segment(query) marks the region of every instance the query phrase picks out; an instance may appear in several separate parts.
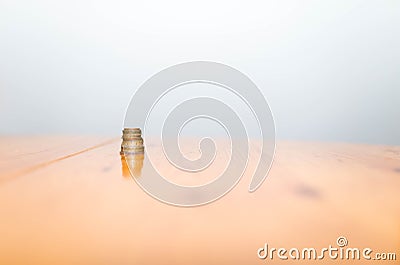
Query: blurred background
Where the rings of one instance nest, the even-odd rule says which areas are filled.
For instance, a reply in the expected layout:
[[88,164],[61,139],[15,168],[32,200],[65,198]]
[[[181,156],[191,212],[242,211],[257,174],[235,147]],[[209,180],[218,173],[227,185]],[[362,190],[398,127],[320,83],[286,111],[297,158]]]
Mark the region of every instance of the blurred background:
[[18,1],[0,0],[0,134],[93,134],[120,135],[126,109],[135,90],[152,75],[169,66],[187,61],[202,60],[216,61],[232,66],[249,76],[263,92],[274,114],[278,139],[346,142],[400,145],[400,2],[395,0],[375,1],[338,0],[334,1],[196,1]]

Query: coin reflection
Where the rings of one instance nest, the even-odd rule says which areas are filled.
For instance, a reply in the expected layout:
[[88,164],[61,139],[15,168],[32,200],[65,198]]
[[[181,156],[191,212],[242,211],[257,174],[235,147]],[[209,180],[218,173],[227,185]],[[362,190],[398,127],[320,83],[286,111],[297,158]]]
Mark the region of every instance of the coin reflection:
[[123,177],[128,177],[132,175],[132,176],[137,178],[141,176],[143,165],[144,156],[143,152],[138,154],[131,154],[127,155],[121,154],[121,159],[122,173]]
[[122,153],[120,156],[121,160],[121,164],[122,176],[126,178],[128,178],[130,175],[129,169],[127,163],[125,159],[125,157]]

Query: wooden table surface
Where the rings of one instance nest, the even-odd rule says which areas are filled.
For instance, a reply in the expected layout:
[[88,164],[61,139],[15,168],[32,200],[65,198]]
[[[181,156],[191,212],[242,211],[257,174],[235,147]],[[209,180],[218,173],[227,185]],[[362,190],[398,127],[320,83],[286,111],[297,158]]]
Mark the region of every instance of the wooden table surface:
[[[159,202],[145,193],[127,173],[127,169],[119,155],[120,139],[94,136],[45,136],[15,137],[1,136],[0,141],[0,264],[268,264],[291,264],[299,262],[289,260],[262,260],[257,257],[257,250],[267,242],[270,247],[299,248],[309,247],[320,248],[336,245],[336,238],[343,235],[348,239],[349,247],[370,248],[378,252],[397,252],[397,261],[345,261],[326,259],[310,262],[320,264],[399,264],[400,250],[400,147],[338,143],[308,142],[278,142],[274,163],[268,177],[259,190],[254,193],[247,193],[251,175],[247,172],[238,185],[229,193],[218,201],[201,207],[185,208],[170,206]],[[253,148],[251,157],[257,154],[257,148]],[[306,265],[311,261],[301,261]]]

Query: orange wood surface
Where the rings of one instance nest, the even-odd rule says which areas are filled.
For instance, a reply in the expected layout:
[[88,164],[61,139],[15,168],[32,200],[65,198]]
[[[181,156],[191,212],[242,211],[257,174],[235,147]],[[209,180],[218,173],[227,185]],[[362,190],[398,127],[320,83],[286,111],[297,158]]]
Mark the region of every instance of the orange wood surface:
[[[400,147],[336,143],[288,142],[278,142],[274,163],[268,177],[260,189],[253,193],[248,193],[251,172],[247,172],[238,185],[229,193],[218,201],[201,207],[183,208],[166,205],[147,195],[127,173],[127,169],[119,154],[120,138],[78,136],[0,137],[0,264],[273,264],[293,264],[299,261],[261,260],[257,257],[257,249],[267,243],[273,247],[297,248],[310,247],[321,248],[334,245],[338,236],[346,236],[351,247],[366,247],[383,252],[397,252],[397,261],[353,261],[325,260],[299,262],[305,264],[398,264],[400,257]],[[251,158],[257,153],[257,142],[253,142]],[[177,181],[190,183],[190,180],[180,179],[177,174]],[[158,145],[148,145],[156,150]],[[160,162],[161,167],[168,167]]]

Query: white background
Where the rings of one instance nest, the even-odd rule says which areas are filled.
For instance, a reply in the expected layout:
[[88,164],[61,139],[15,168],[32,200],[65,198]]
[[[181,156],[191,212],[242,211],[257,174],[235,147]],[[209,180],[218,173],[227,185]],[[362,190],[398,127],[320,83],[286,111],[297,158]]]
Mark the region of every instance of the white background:
[[262,90],[274,114],[278,139],[343,141],[400,145],[400,1],[251,1],[32,1],[0,1],[0,134],[53,134],[82,133],[120,135],[126,108],[133,93],[147,78],[166,67],[186,61],[209,60],[227,64],[247,74]]

